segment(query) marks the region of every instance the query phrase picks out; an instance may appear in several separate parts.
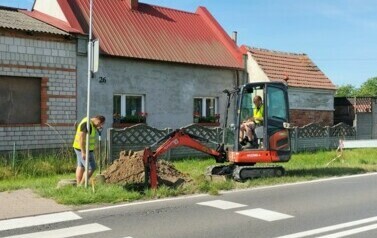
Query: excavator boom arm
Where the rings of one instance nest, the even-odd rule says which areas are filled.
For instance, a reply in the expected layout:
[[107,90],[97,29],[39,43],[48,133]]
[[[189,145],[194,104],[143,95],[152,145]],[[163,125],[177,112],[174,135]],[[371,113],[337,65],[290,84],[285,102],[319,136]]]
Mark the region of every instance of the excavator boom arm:
[[204,145],[198,141],[199,137],[185,133],[184,129],[180,129],[171,133],[169,138],[160,146],[156,149],[155,153],[151,151],[150,147],[144,148],[143,160],[145,168],[146,182],[148,178],[150,185],[153,189],[157,188],[157,158],[171,149],[176,147],[185,146],[200,151],[209,155],[213,156],[217,162],[225,162],[226,158],[226,154],[223,145],[218,145],[217,151]]

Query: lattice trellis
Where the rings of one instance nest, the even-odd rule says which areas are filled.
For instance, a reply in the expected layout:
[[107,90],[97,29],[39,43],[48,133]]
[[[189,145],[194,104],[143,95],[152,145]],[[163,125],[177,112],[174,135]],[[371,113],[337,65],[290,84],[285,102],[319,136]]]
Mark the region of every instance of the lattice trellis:
[[336,125],[332,127],[330,127],[330,136],[333,137],[343,137],[352,136],[356,136],[356,132],[355,128],[350,126],[346,124],[341,122]]
[[185,131],[191,134],[196,135],[209,140],[218,142],[219,138],[218,128],[209,128],[205,127],[195,124],[191,124],[191,125],[184,127]]
[[[144,124],[139,124],[134,126],[122,129],[118,129],[110,128],[108,131],[108,157],[110,163],[119,157],[120,151],[125,150],[141,150],[145,148],[145,146],[149,146],[153,144],[174,130],[169,128],[162,130],[156,128],[150,127]],[[183,128],[189,133],[206,139],[212,142],[218,142],[220,137],[219,136],[221,128],[210,128],[204,127],[196,124],[192,124]],[[177,156],[177,157],[184,157],[195,156],[200,155],[201,152],[198,152],[192,149],[187,148],[183,147],[178,147],[180,148],[175,148],[166,154],[167,159]],[[153,147],[152,150],[155,150],[162,142]],[[214,145],[211,143],[205,144],[210,147]]]
[[319,137],[324,137],[328,135],[328,133],[327,128],[321,126],[315,123],[312,123],[300,128],[298,132],[298,138],[302,138]]
[[128,128],[122,129],[114,129],[112,133],[112,143],[118,145],[122,145],[127,144],[131,145],[146,144],[152,144],[157,141],[168,133],[168,129],[162,130],[156,129],[143,124],[137,124],[139,125],[132,126]]
[[289,129],[290,136],[291,138],[295,138],[296,136],[297,130],[293,129]]
[[136,151],[144,149],[145,147],[153,144],[161,138],[168,134],[172,129],[167,129],[161,130],[148,126],[144,124],[139,124],[126,128],[122,129],[118,129],[110,128],[108,131],[108,159],[110,163],[119,157],[119,153],[124,150],[131,150]]
[[[356,131],[354,127],[351,127],[343,123],[340,123],[332,127],[322,127],[317,124],[313,123],[290,131],[291,139],[292,139],[291,146],[293,151],[296,152],[304,150],[311,150],[337,148],[339,137],[343,137],[349,139],[356,136]],[[125,129],[109,129],[108,136],[109,149],[108,150],[109,160],[112,161],[119,157],[119,152],[123,150],[142,150],[146,146],[150,146],[173,130],[171,129],[160,130],[143,124],[139,124]],[[222,140],[222,129],[218,127],[214,128],[204,127],[196,124],[192,124],[183,128],[186,132],[206,139],[212,142],[220,143]],[[171,153],[169,152],[167,156],[168,158],[172,158],[188,156],[196,156],[199,152],[187,148],[182,147],[173,149]],[[235,137],[229,135],[227,138],[231,144]],[[214,146],[211,142],[206,146]],[[161,144],[160,142],[159,145],[154,146],[153,149]]]

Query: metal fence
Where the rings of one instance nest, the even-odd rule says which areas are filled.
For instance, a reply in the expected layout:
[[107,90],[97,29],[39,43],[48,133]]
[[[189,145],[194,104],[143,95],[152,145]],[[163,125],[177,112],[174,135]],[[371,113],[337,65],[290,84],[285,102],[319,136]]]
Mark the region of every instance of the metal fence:
[[[354,128],[343,123],[330,127],[322,127],[317,124],[309,124],[303,127],[297,127],[291,130],[291,148],[293,152],[312,151],[322,149],[334,149],[338,147],[340,139],[347,140],[352,140],[356,139],[356,132]],[[136,151],[142,150],[146,147],[151,145],[173,131],[170,127],[162,130],[150,127],[144,124],[137,125],[122,129],[109,128],[107,135],[107,158],[110,163],[119,157],[119,152],[131,150]],[[197,124],[192,124],[184,128],[187,132],[209,140],[220,143],[222,139],[222,129],[218,127],[204,127]],[[206,156],[206,154],[187,147],[178,147],[171,150],[164,155],[164,159],[168,159],[187,157],[199,157]],[[204,143],[207,147],[216,148],[216,145],[212,143]],[[152,148],[152,150],[156,149],[161,143]]]

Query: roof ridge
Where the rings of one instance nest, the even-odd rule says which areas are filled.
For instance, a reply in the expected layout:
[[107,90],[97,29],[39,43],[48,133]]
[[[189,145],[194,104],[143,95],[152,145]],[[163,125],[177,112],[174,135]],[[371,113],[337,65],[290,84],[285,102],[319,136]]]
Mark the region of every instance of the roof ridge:
[[168,7],[158,5],[152,4],[147,3],[139,2],[139,4],[153,6],[151,7],[161,8],[174,11],[177,12],[178,12],[194,15],[198,15],[197,13],[193,12],[186,11],[178,9],[176,9]]
[[303,53],[296,53],[280,51],[276,50],[272,50],[263,48],[254,47],[246,46],[248,50],[252,50],[253,49],[264,52],[272,53],[276,53],[288,55],[301,56],[307,56],[307,54]]
[[18,12],[16,11],[23,10],[28,10],[26,9],[13,7],[5,6],[0,5],[0,10],[4,10]]

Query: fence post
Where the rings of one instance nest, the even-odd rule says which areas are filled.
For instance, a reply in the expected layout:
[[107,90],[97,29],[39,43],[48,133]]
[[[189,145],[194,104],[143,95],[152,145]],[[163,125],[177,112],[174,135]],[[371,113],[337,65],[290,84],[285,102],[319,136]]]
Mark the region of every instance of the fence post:
[[[171,161],[171,150],[172,149],[168,150],[166,156],[167,156],[167,160],[170,161]],[[170,128],[166,128],[167,134],[166,135],[172,132],[173,130]]]
[[294,127],[294,148],[293,152],[297,152],[299,151],[298,148],[298,137],[299,129],[298,127]]
[[15,169],[15,165],[16,155],[15,156],[16,152],[16,142],[13,142],[13,147],[12,162],[12,169]]
[[107,159],[108,159],[107,163],[110,164],[112,163],[112,149],[113,151],[112,140],[113,128],[108,128],[107,135],[107,140],[106,140],[108,144],[107,147],[108,148],[107,151],[108,155],[107,153]]
[[216,139],[218,143],[222,143],[222,137],[220,136],[221,134],[222,128],[221,127],[217,127],[216,130]]
[[326,147],[325,147],[328,151],[330,148],[330,135],[331,137],[330,132],[330,128],[329,126],[325,126],[326,131],[325,142]]
[[107,137],[104,145],[105,146],[104,151],[105,158],[104,159],[104,160],[105,165],[104,163],[105,168],[109,163],[108,162],[109,157],[108,156],[108,140]]

